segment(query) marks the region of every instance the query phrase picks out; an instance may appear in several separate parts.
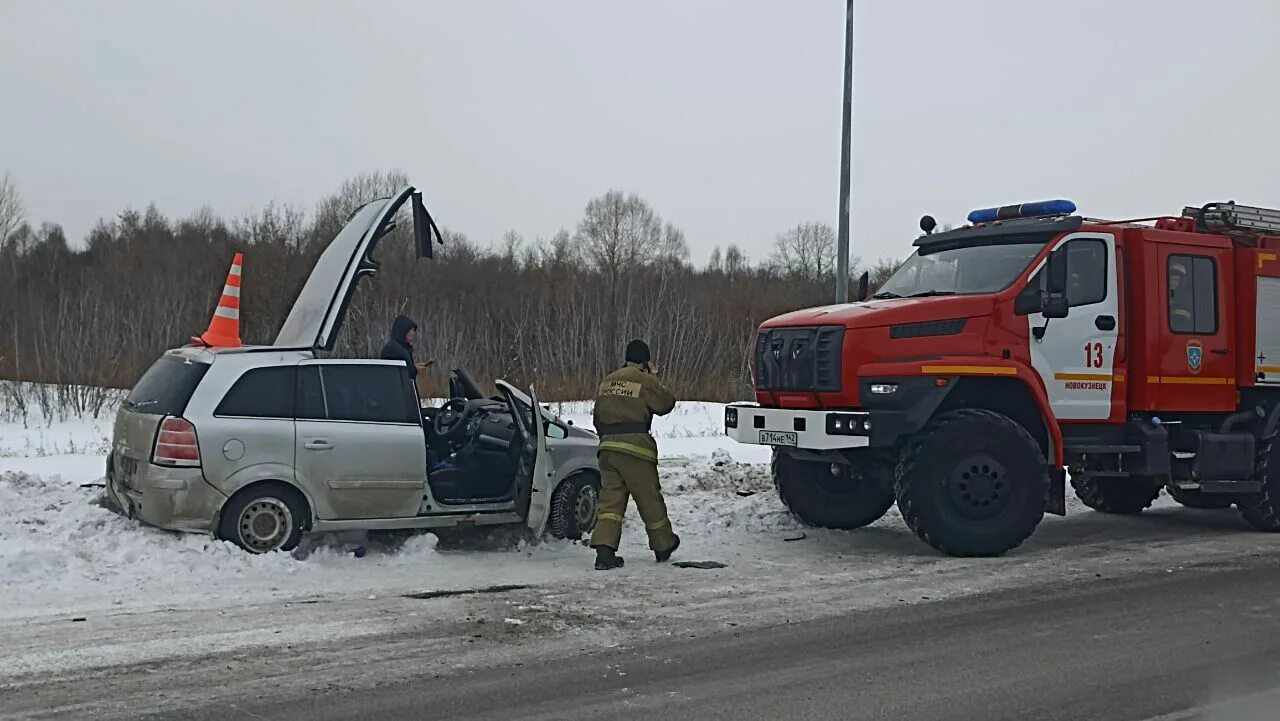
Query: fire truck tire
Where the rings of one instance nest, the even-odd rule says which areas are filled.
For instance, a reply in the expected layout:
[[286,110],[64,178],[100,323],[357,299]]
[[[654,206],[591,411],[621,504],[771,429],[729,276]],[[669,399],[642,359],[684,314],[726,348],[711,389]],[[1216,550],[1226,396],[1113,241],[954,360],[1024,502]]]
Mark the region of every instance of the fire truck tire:
[[1243,496],[1238,499],[1237,506],[1244,519],[1256,529],[1268,532],[1280,532],[1280,456],[1280,444],[1267,440],[1266,446],[1259,451],[1255,470],[1261,478],[1263,483],[1261,491]]
[[874,456],[852,466],[835,465],[817,461],[796,460],[784,452],[774,451],[772,473],[779,499],[793,516],[807,525],[824,528],[849,530],[863,527],[881,518],[894,503],[892,464]]
[[895,492],[899,509],[908,526],[920,539],[941,552],[955,556],[997,556],[1020,545],[1035,529],[1043,517],[1048,494],[1049,476],[1041,448],[1027,430],[1004,414],[978,409],[961,409],[939,415],[905,445],[896,468]]
[[1137,514],[1149,507],[1159,495],[1161,487],[1138,479],[1118,478],[1096,478],[1080,472],[1071,474],[1071,484],[1078,498],[1088,507],[1099,512],[1126,515]]
[[1232,494],[1204,493],[1194,489],[1183,490],[1170,483],[1166,488],[1170,496],[1177,502],[1185,507],[1197,509],[1227,509],[1235,502],[1235,498]]

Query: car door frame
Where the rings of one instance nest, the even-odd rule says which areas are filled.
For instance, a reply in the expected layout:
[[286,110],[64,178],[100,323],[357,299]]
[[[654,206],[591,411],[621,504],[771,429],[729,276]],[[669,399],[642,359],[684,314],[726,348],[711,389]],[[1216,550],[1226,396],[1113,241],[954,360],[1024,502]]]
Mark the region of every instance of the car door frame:
[[[525,524],[538,536],[544,531],[550,512],[550,497],[553,486],[555,470],[548,452],[545,433],[546,415],[538,403],[532,386],[527,395],[504,380],[498,380],[494,383],[513,406],[513,416],[522,435],[533,434],[535,453],[529,485],[529,501],[527,509],[522,509],[518,493],[515,510],[524,516]],[[522,415],[514,406],[516,401],[529,405],[535,428],[528,428]]]

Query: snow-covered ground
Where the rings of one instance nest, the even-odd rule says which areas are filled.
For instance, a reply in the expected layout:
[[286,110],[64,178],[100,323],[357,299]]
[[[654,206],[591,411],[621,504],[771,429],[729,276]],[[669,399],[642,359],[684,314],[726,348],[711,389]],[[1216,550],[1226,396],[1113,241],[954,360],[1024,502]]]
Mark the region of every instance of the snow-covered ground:
[[[1276,553],[1280,538],[1250,532],[1233,511],[1189,511],[1164,498],[1136,519],[1092,513],[1071,499],[1068,518],[1047,517],[1030,541],[1001,559],[953,559],[935,553],[907,531],[895,509],[866,530],[839,532],[803,528],[785,512],[772,490],[766,449],[741,446],[722,436],[719,404],[686,402],[654,424],[662,455],[661,475],[673,524],[684,540],[678,559],[720,561],[727,567],[701,571],[654,564],[633,507],[624,531],[625,568],[603,574],[591,570],[591,549],[565,541],[491,551],[441,551],[430,533],[415,536],[397,547],[379,545],[358,533],[322,536],[304,540],[306,554],[253,556],[209,537],[168,532],[142,526],[94,505],[103,470],[112,413],[95,420],[0,425],[0,688],[24,688],[38,678],[72,679],[87,669],[199,660],[211,654],[233,654],[238,663],[287,636],[291,653],[341,644],[345,666],[332,672],[349,682],[359,661],[386,657],[401,638],[431,638],[429,666],[441,671],[519,652],[550,653],[629,643],[648,637],[796,621],[828,614],[1036,584],[1229,561],[1240,556]],[[421,599],[412,594],[496,586],[524,586],[509,593]],[[556,408],[575,423],[590,425],[589,403]],[[359,559],[351,551],[363,544],[369,552]],[[245,683],[253,681],[251,664],[241,674]]]
[[[398,586],[448,587],[478,583],[532,583],[582,573],[591,555],[586,548],[567,542],[546,543],[506,552],[437,553],[434,535],[422,534],[392,548],[355,533],[322,535],[304,540],[303,553],[255,556],[207,536],[162,531],[119,516],[97,505],[111,425],[109,416],[72,422],[29,421],[27,425],[0,424],[0,579],[0,618],[56,614],[125,607],[160,607],[177,604],[217,606],[229,597],[238,601],[346,591],[376,593]],[[724,534],[728,543],[746,531],[790,527],[792,521],[763,496],[753,501],[725,491],[740,486],[763,490],[767,481],[757,463],[768,461],[768,450],[738,446],[720,434],[722,410],[718,404],[686,403],[654,425],[662,447],[673,522],[690,538],[710,547]],[[633,512],[626,528],[624,552],[645,555],[643,530]],[[556,410],[576,423],[590,427],[589,403],[561,404]],[[361,559],[352,553],[360,545],[369,550]]]

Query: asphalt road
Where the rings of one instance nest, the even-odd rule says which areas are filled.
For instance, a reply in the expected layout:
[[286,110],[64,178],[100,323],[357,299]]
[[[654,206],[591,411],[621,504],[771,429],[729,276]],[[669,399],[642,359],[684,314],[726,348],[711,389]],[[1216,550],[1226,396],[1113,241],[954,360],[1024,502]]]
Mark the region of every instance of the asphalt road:
[[293,697],[284,691],[274,700],[189,709],[173,717],[224,721],[241,718],[319,721],[323,719],[633,719],[936,719],[986,721],[1063,720],[1256,721],[1280,719],[1280,566],[1271,559],[1254,559],[1232,567],[1158,571],[1137,576],[842,615],[820,621],[678,639],[624,649],[595,652],[537,665],[499,667],[369,689]]

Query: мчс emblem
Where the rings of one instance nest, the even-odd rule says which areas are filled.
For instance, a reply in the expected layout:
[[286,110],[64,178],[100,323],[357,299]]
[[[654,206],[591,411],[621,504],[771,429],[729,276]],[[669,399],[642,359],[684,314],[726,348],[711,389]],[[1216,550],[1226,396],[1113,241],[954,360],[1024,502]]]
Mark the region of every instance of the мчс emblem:
[[1193,373],[1199,373],[1202,367],[1203,353],[1202,344],[1196,340],[1190,340],[1187,344],[1186,349],[1187,367]]

